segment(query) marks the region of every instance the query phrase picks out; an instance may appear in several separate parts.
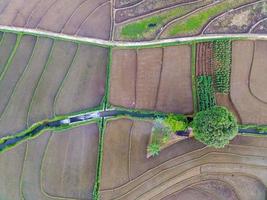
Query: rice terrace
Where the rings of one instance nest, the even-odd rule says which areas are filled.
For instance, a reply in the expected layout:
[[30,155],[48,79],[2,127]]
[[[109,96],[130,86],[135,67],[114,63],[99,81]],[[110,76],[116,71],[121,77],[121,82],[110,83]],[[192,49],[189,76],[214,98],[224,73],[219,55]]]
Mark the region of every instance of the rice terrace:
[[171,200],[267,200],[267,7],[267,0],[0,0],[0,200]]

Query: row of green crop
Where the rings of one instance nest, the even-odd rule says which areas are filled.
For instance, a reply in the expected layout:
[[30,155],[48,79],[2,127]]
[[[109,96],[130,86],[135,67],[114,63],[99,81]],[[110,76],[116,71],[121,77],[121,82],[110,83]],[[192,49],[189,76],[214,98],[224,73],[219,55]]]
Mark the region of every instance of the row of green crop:
[[228,94],[230,90],[230,83],[231,63],[232,52],[231,45],[231,40],[218,40],[213,42],[213,62],[215,73],[215,88],[217,92]]
[[198,76],[196,80],[197,84],[197,89],[198,103],[198,107],[199,111],[208,109],[209,108],[215,105],[216,105],[215,94],[212,81],[212,77],[208,75],[201,75],[203,76]]

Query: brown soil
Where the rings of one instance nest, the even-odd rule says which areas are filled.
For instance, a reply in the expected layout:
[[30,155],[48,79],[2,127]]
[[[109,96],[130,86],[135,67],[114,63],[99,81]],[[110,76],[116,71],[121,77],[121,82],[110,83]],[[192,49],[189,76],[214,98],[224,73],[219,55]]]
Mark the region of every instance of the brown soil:
[[48,144],[42,165],[42,169],[43,175],[41,181],[44,191],[48,194],[54,196],[58,196],[79,199],[87,199],[92,193],[95,178],[98,147],[98,128],[96,124],[88,125],[79,127],[59,133],[53,134]]
[[199,43],[197,44],[196,61],[196,74],[197,76],[206,75],[212,75],[212,63],[213,65],[212,58],[212,43]]
[[[68,33],[72,35],[75,34],[79,27],[83,24],[80,34],[82,36],[105,39],[109,39],[111,23],[111,12],[110,4],[106,4],[106,6],[100,7],[101,1],[95,1],[85,2],[85,0],[24,0],[26,1],[18,0],[12,0],[8,1],[4,0],[0,3],[0,25],[25,27],[30,28],[36,28],[56,32],[62,32],[63,28]],[[85,23],[85,18],[88,23]]]
[[[220,174],[222,175],[206,175],[206,177],[203,176],[198,178],[200,183],[195,183],[175,193],[170,195],[162,199],[167,200],[172,200],[177,199],[186,200],[191,199],[189,200],[201,199],[204,197],[206,197],[202,199],[209,199],[232,200],[236,200],[240,199],[244,200],[257,199],[265,199],[266,197],[265,193],[266,187],[258,180],[254,178],[248,176],[242,175],[226,175]],[[203,168],[204,172],[206,169],[204,166]],[[210,169],[212,168],[206,167]]]
[[34,96],[32,100],[32,106],[29,115],[29,123],[31,124],[38,121],[49,118],[53,117],[53,108],[54,100],[57,94],[59,88],[71,64],[77,48],[77,45],[71,42],[55,41],[55,42],[49,62],[41,77]]
[[136,65],[137,70],[136,91],[136,107],[134,108],[143,109],[148,109],[153,110],[155,107],[157,102],[159,82],[161,76],[162,68],[162,56],[163,50],[160,48],[156,48],[152,49],[142,49],[137,51],[137,67]]
[[69,17],[68,22],[67,20],[62,30],[62,32],[67,34],[74,35],[77,31],[81,25],[90,15],[95,9],[103,4],[107,0],[89,0],[91,1],[84,0],[80,5],[73,13],[71,17]]
[[[144,173],[148,170],[157,166],[179,155],[203,147],[203,145],[192,139],[182,141],[178,144],[175,144],[161,152],[159,156],[147,159],[146,156],[147,145],[149,141],[151,130],[151,123],[140,121],[134,121],[134,124],[131,120],[123,119],[108,122],[104,143],[104,151],[102,175],[101,188],[103,190],[115,188],[129,181],[134,179]],[[103,198],[108,197],[103,194]]]
[[[267,138],[258,138],[239,136],[229,145],[223,149],[203,148],[203,145],[191,139],[173,145],[161,152],[160,155],[149,159],[146,158],[146,150],[150,135],[151,127],[151,123],[142,121],[135,121],[132,125],[131,120],[122,119],[118,120],[110,121],[106,130],[101,188],[101,195],[102,199],[114,199],[112,198],[127,199],[161,199],[189,187],[193,184],[202,184],[195,187],[199,189],[204,187],[213,194],[219,196],[223,199],[228,199],[225,195],[229,194],[234,200],[235,194],[239,195],[243,192],[242,197],[247,196],[251,199],[264,199],[265,184],[267,179],[266,168]],[[222,184],[212,183],[206,183],[210,180],[222,181]],[[264,181],[262,185],[258,180]],[[229,188],[229,184],[234,186]],[[237,177],[236,181],[234,177]]]
[[19,12],[17,12],[13,19],[11,23],[14,26],[21,27],[25,25],[27,22],[27,18],[31,13],[32,11],[39,2],[41,0],[28,0],[27,2],[27,6],[23,6],[21,7]]
[[82,36],[95,38],[99,38],[108,40],[110,37],[111,24],[111,20],[110,15],[111,17],[111,12],[110,3],[105,3],[107,4],[104,4],[93,12],[86,20],[82,22],[80,27],[77,31],[76,34]]
[[[253,41],[238,41],[233,43],[233,55],[232,62],[231,83],[231,87],[230,96],[235,107],[240,115],[242,123],[247,124],[267,124],[267,108],[266,104],[258,99],[251,91],[249,87],[249,77],[251,66],[253,59],[253,52],[254,50]],[[254,62],[258,62],[254,58]],[[264,72],[262,75],[264,76]]]
[[70,69],[63,83],[61,90],[55,103],[56,109],[56,114],[60,115],[79,111],[98,106],[101,102],[103,98],[105,89],[106,75],[106,71],[108,54],[107,49],[98,47],[84,45],[80,45],[80,46],[73,64]]
[[251,91],[254,95],[262,101],[267,103],[267,91],[265,87],[263,87],[267,85],[267,77],[266,79],[267,71],[267,61],[266,57],[267,47],[267,41],[256,41],[255,43],[255,47],[253,63],[252,67],[249,82],[250,80],[250,85]]
[[51,134],[50,132],[46,132],[41,135],[33,140],[27,142],[27,154],[24,163],[24,167],[22,175],[21,180],[23,187],[21,188],[25,199],[51,200],[53,198],[50,198],[44,194],[41,190],[42,185],[41,185],[40,181],[41,175],[41,167],[43,156],[49,140]]
[[163,65],[160,82],[159,83],[159,89],[157,102],[156,109],[157,110],[165,112],[173,112],[180,113],[189,114],[193,113],[192,85],[191,76],[191,47],[184,45],[180,46],[168,47],[164,48]]
[[112,55],[112,65],[110,71],[110,95],[109,99],[110,103],[114,105],[132,108],[136,107],[135,106],[135,92],[136,70],[136,51],[134,50],[113,50]]
[[16,41],[16,34],[8,33],[4,33],[3,36],[2,41],[0,47],[0,71],[1,73],[4,69],[6,63],[15,45]]
[[217,93],[215,94],[216,100],[216,104],[220,106],[223,106],[229,109],[235,116],[238,122],[240,123],[241,121],[239,114],[234,106],[234,105],[231,100],[230,95],[221,93]]
[[[0,96],[1,96],[0,106],[1,114],[3,114],[4,110],[8,104],[12,94],[16,85],[23,73],[25,69],[32,54],[36,39],[35,37],[29,36],[24,36],[22,39],[20,44],[12,61],[12,62],[8,68],[1,82]],[[2,136],[7,134],[13,131],[15,127],[12,121],[7,122],[9,123],[0,123],[1,124],[0,128],[1,134]],[[16,113],[12,113],[15,115],[16,117]]]
[[36,85],[42,72],[47,59],[51,49],[52,44],[52,40],[43,38],[39,38],[36,43],[32,57],[28,64],[28,66],[24,73],[20,78],[20,80],[13,92],[12,96],[9,101],[4,113],[0,121],[0,126],[2,130],[1,133],[4,134],[9,134],[24,130],[27,126],[27,114],[31,99]]
[[116,120],[108,123],[106,129],[104,141],[103,162],[102,174],[101,181],[101,188],[110,189],[120,185],[124,184],[129,181],[129,173],[128,169],[129,155],[129,146],[131,130],[133,125],[133,121],[126,119],[122,119],[120,120]]
[[142,49],[137,51],[137,65],[135,61],[136,55],[134,50],[115,50],[113,53],[113,60],[111,70],[110,101],[112,105],[134,108],[163,111],[164,112],[193,113],[191,85],[191,60],[190,62],[191,51],[189,46],[175,46],[177,47],[172,47],[148,49]]
[[[75,0],[77,1],[69,0],[57,0],[55,4],[46,12],[36,26],[36,28],[41,28],[47,30],[58,32],[60,32],[68,19],[79,5],[80,5],[83,0]],[[62,10],[61,11],[61,12],[58,11]]]
[[4,153],[0,154],[0,173],[1,177],[0,182],[0,190],[1,198],[7,200],[11,200],[20,199],[20,177],[23,166],[23,163],[25,151],[25,144],[22,144]]

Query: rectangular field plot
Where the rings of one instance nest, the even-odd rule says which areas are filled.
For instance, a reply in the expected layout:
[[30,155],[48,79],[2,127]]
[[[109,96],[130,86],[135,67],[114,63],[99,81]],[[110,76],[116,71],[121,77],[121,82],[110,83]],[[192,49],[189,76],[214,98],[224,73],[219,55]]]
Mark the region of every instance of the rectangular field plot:
[[0,199],[9,200],[15,200],[20,199],[21,194],[20,193],[20,178],[21,172],[23,168],[24,157],[25,155],[26,145],[24,144],[20,144],[20,145],[4,153],[0,154],[0,173],[1,177],[0,182]]
[[188,114],[193,113],[192,89],[191,76],[191,50],[190,46],[179,46],[149,49],[128,50],[114,49],[112,53],[112,63],[110,77],[110,95],[109,99],[111,105],[115,106],[148,110],[155,110],[165,112],[172,112]]
[[267,62],[266,55],[267,45],[266,41],[237,41],[233,43],[232,69],[231,78],[231,98],[240,116],[242,124],[267,124],[267,95],[265,87],[266,85],[266,78],[267,73],[266,66]]
[[99,47],[92,46],[80,45],[78,49],[77,53],[72,65],[69,70],[62,84],[55,103],[56,114],[65,114],[79,111],[98,106],[101,102],[103,98],[105,90],[106,74],[106,70],[108,53],[107,49]]
[[41,168],[42,172],[41,182],[44,192],[52,196],[80,199],[87,199],[91,197],[95,179],[98,150],[98,137],[99,139],[98,126],[95,124],[91,124],[58,133],[54,133],[49,140],[43,160]]

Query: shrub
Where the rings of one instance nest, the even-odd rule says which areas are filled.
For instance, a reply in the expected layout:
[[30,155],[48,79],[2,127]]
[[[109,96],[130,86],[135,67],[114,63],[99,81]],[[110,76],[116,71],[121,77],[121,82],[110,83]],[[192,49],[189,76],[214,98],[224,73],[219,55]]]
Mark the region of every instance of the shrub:
[[151,143],[148,147],[148,151],[152,156],[156,156],[159,155],[160,151],[160,144],[155,143]]
[[225,107],[215,106],[207,110],[198,112],[194,118],[193,123],[193,132],[196,139],[205,144],[209,146],[217,148],[221,148],[228,144],[230,140],[234,138],[237,135],[238,131],[237,121],[233,114],[226,109]]
[[188,126],[188,122],[186,117],[184,115],[170,114],[164,119],[164,122],[165,126],[169,127],[169,129],[173,132],[182,131],[186,130]]

